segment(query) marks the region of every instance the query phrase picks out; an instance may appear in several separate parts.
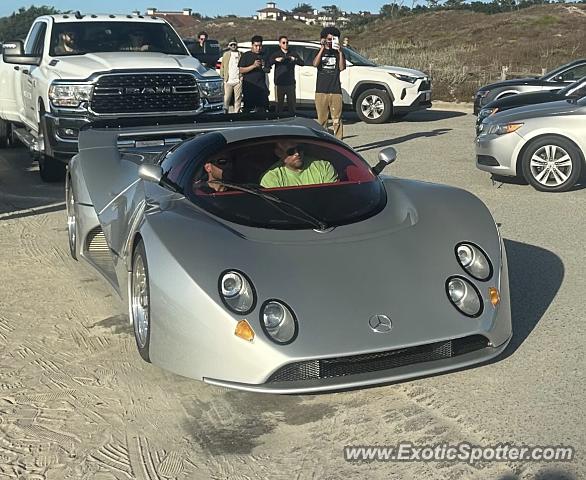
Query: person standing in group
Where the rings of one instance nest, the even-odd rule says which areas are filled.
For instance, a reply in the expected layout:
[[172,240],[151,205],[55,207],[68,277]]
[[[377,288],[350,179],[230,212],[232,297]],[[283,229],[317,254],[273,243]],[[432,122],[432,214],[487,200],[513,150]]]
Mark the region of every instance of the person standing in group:
[[198,42],[194,45],[193,49],[193,53],[201,54],[205,54],[206,52],[206,42],[208,38],[208,36],[207,32],[203,31],[201,31],[198,35]]
[[242,54],[238,64],[239,70],[243,77],[242,79],[244,111],[249,112],[268,111],[269,102],[268,99],[269,92],[266,79],[266,68],[265,61],[262,54],[262,44],[263,40],[262,36],[256,35],[251,38],[251,50]]
[[238,50],[238,46],[236,38],[232,38],[228,44],[229,50],[223,53],[220,70],[220,74],[224,81],[224,109],[225,113],[229,113],[229,108],[232,96],[234,97],[234,113],[239,113],[241,109],[242,93],[242,76],[239,69],[239,63],[241,55]]
[[296,106],[296,94],[295,65],[304,66],[304,62],[299,55],[289,49],[289,42],[287,37],[283,35],[279,37],[279,48],[271,57],[269,63],[269,69],[275,66],[274,77],[275,90],[277,103],[277,114],[283,113],[285,97],[287,97],[287,106],[289,114],[294,115]]
[[340,77],[340,72],[346,68],[346,62],[343,51],[339,44],[340,31],[335,27],[326,27],[321,32],[321,46],[312,64],[318,69],[317,75],[315,99],[318,121],[326,129],[330,115],[335,136],[339,139],[343,139],[342,110],[343,104]]

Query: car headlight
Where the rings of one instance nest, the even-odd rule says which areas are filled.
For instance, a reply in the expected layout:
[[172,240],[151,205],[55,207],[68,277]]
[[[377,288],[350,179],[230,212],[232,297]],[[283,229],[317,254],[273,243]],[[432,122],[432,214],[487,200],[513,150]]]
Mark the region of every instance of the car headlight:
[[221,299],[228,309],[237,314],[245,315],[251,312],[254,308],[256,301],[256,295],[251,281],[241,272],[230,270],[221,274],[219,280],[219,291]]
[[470,317],[477,317],[482,313],[483,305],[479,292],[471,282],[462,277],[450,277],[446,283],[446,292],[451,303],[463,314]]
[[297,335],[297,322],[293,313],[289,307],[282,302],[277,300],[267,300],[260,309],[260,317],[262,329],[271,340],[279,344],[287,344],[292,342]]
[[391,73],[389,74],[399,80],[414,84],[416,82],[418,78],[413,76],[396,73]]
[[477,280],[486,281],[492,276],[492,266],[488,257],[480,248],[473,244],[469,243],[460,243],[455,247],[456,257],[458,262],[466,272]]
[[54,106],[59,107],[71,107],[78,108],[82,102],[86,102],[90,100],[93,88],[93,85],[85,84],[52,84],[49,89],[49,98]]
[[523,126],[523,123],[507,123],[505,124],[491,124],[484,128],[483,132],[487,135],[493,134],[498,135],[502,135],[515,132]]
[[495,108],[485,108],[481,109],[478,115],[478,121],[479,123],[486,118],[498,112],[498,107],[493,107]]
[[219,97],[223,95],[223,81],[213,80],[215,81],[202,81],[198,82],[198,86],[199,86],[202,97],[206,98],[210,98]]

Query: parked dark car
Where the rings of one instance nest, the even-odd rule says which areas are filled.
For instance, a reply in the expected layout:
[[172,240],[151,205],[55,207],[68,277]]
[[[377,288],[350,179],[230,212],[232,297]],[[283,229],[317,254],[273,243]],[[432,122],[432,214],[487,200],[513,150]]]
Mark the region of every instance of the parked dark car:
[[563,65],[540,77],[530,78],[512,79],[491,84],[481,87],[476,93],[474,99],[474,114],[477,115],[482,108],[492,101],[508,96],[524,93],[548,90],[556,90],[562,88],[566,85],[573,83],[586,75],[586,57]]
[[586,75],[579,80],[561,89],[526,93],[508,96],[491,102],[481,109],[477,117],[476,128],[478,134],[482,121],[489,116],[493,114],[514,108],[524,106],[557,101],[565,99],[580,98],[586,95]]

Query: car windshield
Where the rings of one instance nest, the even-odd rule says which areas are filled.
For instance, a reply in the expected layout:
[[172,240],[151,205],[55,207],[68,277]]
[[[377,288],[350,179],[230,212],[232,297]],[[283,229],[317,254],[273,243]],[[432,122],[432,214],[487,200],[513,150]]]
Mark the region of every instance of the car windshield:
[[170,26],[165,23],[145,22],[101,22],[67,22],[54,24],[51,37],[50,56],[68,56],[102,52],[155,52],[173,55],[189,55],[181,40]]
[[[185,142],[165,155],[161,163],[165,179],[185,195],[189,200],[213,214],[228,221],[249,226],[274,229],[311,229],[323,225],[332,227],[361,221],[381,211],[386,203],[386,193],[382,183],[364,160],[350,149],[337,143],[312,137],[278,137],[258,138],[227,144],[223,134],[213,132]],[[297,170],[291,172],[289,161],[295,161]]]
[[348,60],[355,66],[378,66],[374,62],[366,58],[355,51],[351,48],[347,47],[343,47],[344,54],[347,60]]
[[581,97],[586,95],[586,77],[582,77],[581,79],[565,87],[557,92],[561,95],[566,96]]

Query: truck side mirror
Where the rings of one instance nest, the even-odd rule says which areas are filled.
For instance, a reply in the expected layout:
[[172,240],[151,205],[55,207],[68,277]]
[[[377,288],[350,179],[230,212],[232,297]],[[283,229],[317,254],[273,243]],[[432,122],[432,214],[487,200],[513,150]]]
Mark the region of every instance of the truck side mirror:
[[34,55],[26,55],[24,52],[23,42],[19,40],[16,41],[11,41],[3,43],[2,48],[3,61],[8,64],[31,65],[40,65],[42,57]]
[[395,148],[391,147],[386,147],[379,152],[378,157],[379,161],[372,169],[375,174],[378,175],[381,173],[384,168],[392,163],[396,160],[397,154]]

